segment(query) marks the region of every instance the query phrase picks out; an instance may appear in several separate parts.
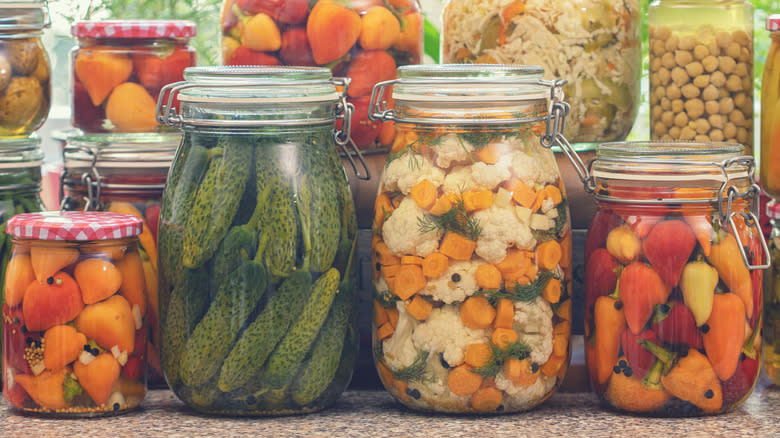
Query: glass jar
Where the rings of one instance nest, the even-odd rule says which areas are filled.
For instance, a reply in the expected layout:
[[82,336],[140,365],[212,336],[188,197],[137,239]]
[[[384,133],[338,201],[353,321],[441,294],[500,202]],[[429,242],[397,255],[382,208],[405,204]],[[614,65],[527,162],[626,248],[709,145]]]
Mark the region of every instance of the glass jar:
[[780,204],[772,201],[767,207],[767,215],[771,218],[772,228],[769,245],[772,258],[772,266],[765,274],[764,303],[765,307],[764,326],[764,368],[767,375],[776,385],[780,383]]
[[648,8],[649,33],[651,140],[678,140],[706,142],[737,142],[746,146],[746,155],[752,155],[753,137],[753,13],[752,2],[745,0],[654,0]]
[[357,1],[342,3],[314,0],[224,0],[221,20],[223,60],[224,65],[267,65],[322,66],[330,68],[335,76],[344,76],[352,79],[348,94],[350,103],[355,106],[351,130],[351,140],[360,149],[387,150],[393,142],[395,131],[392,123],[382,123],[368,119],[368,103],[372,87],[376,82],[396,78],[396,66],[420,63],[423,55],[423,15],[417,0]]
[[[529,66],[445,65],[400,67],[398,80],[379,83],[373,92],[372,118],[395,121],[398,134],[384,169],[375,206],[373,253],[375,297],[373,304],[374,359],[381,381],[394,397],[408,407],[419,410],[458,413],[506,413],[527,410],[547,399],[559,385],[569,364],[571,317],[571,234],[567,199],[552,151],[541,145],[551,92],[559,96],[560,84],[542,81],[543,69]],[[390,111],[378,99],[392,84],[395,109]]]
[[41,41],[42,30],[50,25],[46,3],[42,1],[30,0],[26,1],[0,3],[0,14],[3,18],[0,24],[0,136],[27,136],[40,127],[48,116],[51,100],[50,65],[48,56]]
[[759,189],[752,179],[753,162],[741,145],[723,143],[653,142],[647,143],[611,143],[600,145],[591,167],[598,210],[589,229],[585,252],[585,292],[586,356],[592,387],[607,405],[620,411],[665,416],[689,416],[715,414],[733,410],[749,396],[757,379],[761,344],[762,270],[769,266],[768,251],[756,217]]
[[771,43],[766,60],[762,81],[761,104],[762,113],[761,118],[760,182],[764,191],[774,198],[780,198],[780,130],[776,129],[780,106],[780,14],[767,16],[766,28],[771,34]]
[[146,301],[140,257],[137,250],[137,236],[141,231],[142,222],[134,216],[101,212],[46,212],[16,215],[8,221],[6,231],[14,245],[4,284],[6,303],[3,309],[3,392],[10,406],[17,411],[59,417],[86,417],[117,414],[137,407],[146,395],[145,362],[147,325],[141,313]]
[[149,367],[149,384],[156,387],[165,385],[159,361],[159,319],[157,237],[160,207],[164,185],[177,147],[182,137],[178,133],[163,134],[99,134],[69,137],[63,152],[64,170],[61,176],[61,205],[63,210],[107,211],[134,215],[143,221],[143,230],[139,237],[139,252],[141,256],[148,306],[142,309],[142,316],[148,315],[149,326],[147,363]]
[[637,113],[639,101],[639,81],[641,70],[639,28],[640,19],[638,1],[568,0],[552,2],[501,0],[486,2],[470,0],[449,0],[444,4],[441,54],[442,62],[459,63],[475,63],[526,64],[543,66],[548,79],[559,78],[569,81],[564,88],[566,100],[571,106],[565,135],[574,142],[595,142],[625,139],[632,127]]
[[104,21],[82,21],[72,24],[71,33],[77,40],[77,46],[71,51],[72,79],[72,124],[86,133],[113,132],[146,132],[158,130],[160,126],[155,118],[154,109],[159,92],[164,85],[183,80],[183,70],[196,64],[195,51],[188,45],[190,39],[197,34],[194,22],[178,20],[108,20]]
[[[355,246],[357,229],[353,202],[345,174],[334,145],[347,143],[350,107],[346,102],[347,80],[333,79],[328,69],[301,67],[204,67],[185,70],[186,84],[173,85],[166,104],[158,104],[159,120],[182,129],[183,137],[164,192],[160,220],[160,283],[161,361],[167,382],[180,399],[200,412],[234,415],[269,415],[317,411],[331,405],[350,382],[358,342]],[[170,103],[177,95],[181,103],[181,114],[170,110]],[[344,119],[345,131],[334,130],[336,118]]]

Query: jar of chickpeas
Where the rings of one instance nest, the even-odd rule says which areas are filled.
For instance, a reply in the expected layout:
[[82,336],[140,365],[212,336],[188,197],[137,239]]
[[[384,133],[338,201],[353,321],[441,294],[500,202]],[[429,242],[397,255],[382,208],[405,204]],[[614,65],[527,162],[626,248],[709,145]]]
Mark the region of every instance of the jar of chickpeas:
[[654,0],[648,9],[650,73],[651,135],[652,140],[671,140],[724,141],[743,143],[748,155],[752,154],[753,138],[753,4],[746,0]]

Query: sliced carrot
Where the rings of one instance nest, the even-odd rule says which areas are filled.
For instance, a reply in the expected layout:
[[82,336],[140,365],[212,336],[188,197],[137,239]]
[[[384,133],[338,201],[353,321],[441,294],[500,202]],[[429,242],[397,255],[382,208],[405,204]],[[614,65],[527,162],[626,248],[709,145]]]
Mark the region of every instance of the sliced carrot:
[[493,324],[495,328],[511,329],[513,324],[514,318],[514,306],[513,301],[507,298],[502,298],[498,303],[496,307],[496,316]]
[[395,210],[390,200],[388,193],[384,192],[386,193],[381,193],[376,197],[374,209],[374,225],[377,230],[381,229],[385,219],[389,215]]
[[487,264],[479,265],[475,272],[475,281],[480,288],[487,289],[498,289],[501,287],[502,277],[501,273],[495,265]]
[[536,198],[536,194],[533,189],[518,179],[513,179],[504,184],[504,188],[512,193],[512,197],[518,204],[528,208],[532,206]]
[[385,242],[380,241],[374,245],[374,252],[376,256],[378,262],[382,265],[398,265],[401,261],[400,257],[394,255],[389,249]]
[[476,242],[453,232],[447,232],[442,240],[439,251],[443,254],[455,260],[470,260],[476,247]]
[[393,386],[397,391],[398,393],[402,398],[407,398],[409,397],[407,393],[408,385],[409,384],[405,381],[395,379],[392,384]]
[[422,271],[425,277],[432,278],[437,278],[447,271],[449,263],[449,258],[445,255],[437,252],[433,252],[424,258],[422,264]]
[[561,203],[563,199],[561,191],[557,186],[553,185],[547,185],[544,187],[544,191],[546,194],[553,202],[556,206]]
[[492,387],[485,387],[487,388],[482,388],[473,393],[471,397],[471,405],[474,410],[480,412],[492,412],[499,408],[503,400],[503,395],[501,391]]
[[566,356],[567,352],[569,334],[555,334],[553,341],[553,356]]
[[482,343],[475,343],[467,346],[464,358],[465,363],[475,368],[479,368],[487,365],[490,360],[492,353],[489,345]]
[[532,205],[528,208],[530,208],[532,212],[537,212],[541,207],[542,203],[547,196],[547,194],[544,190],[540,190],[540,191],[536,193],[535,198]]
[[384,324],[389,321],[387,313],[385,309],[377,300],[373,300],[373,324],[378,327]]
[[401,265],[395,278],[394,293],[403,300],[407,300],[419,291],[426,285],[426,281],[423,275],[421,267],[417,265]]
[[551,355],[547,362],[540,368],[543,374],[549,377],[555,376],[561,368],[565,360],[565,356],[557,356]]
[[494,200],[493,199],[494,195],[492,191],[488,190],[480,190],[478,191],[467,191],[463,193],[463,200],[464,206],[467,212],[488,208],[493,205]]
[[401,264],[409,264],[422,265],[423,263],[423,259],[422,257],[406,255],[401,257]]
[[476,152],[476,157],[481,161],[487,164],[493,165],[497,163],[501,156],[503,152],[503,148],[499,144],[495,143],[491,143],[483,147]]
[[506,257],[500,262],[495,265],[497,269],[503,273],[522,271],[526,271],[531,264],[531,259],[525,251],[517,249],[509,249],[507,253]]
[[473,373],[469,367],[465,365],[461,365],[451,370],[448,376],[448,386],[451,392],[459,396],[468,395],[472,394],[478,390],[482,382],[482,378],[479,374]]
[[426,319],[432,310],[433,306],[431,302],[425,299],[418,295],[415,295],[412,299],[406,306],[407,312],[411,315],[417,320],[422,321]]
[[397,308],[393,307],[394,308],[387,308],[386,311],[389,322],[392,326],[392,327],[396,327],[399,319],[399,312]]
[[443,195],[439,197],[430,209],[429,212],[434,215],[441,215],[449,211],[453,208],[453,203],[448,195]]
[[571,331],[571,325],[570,321],[566,320],[563,321],[555,325],[553,332],[554,335],[564,335],[569,336]]
[[506,328],[496,328],[491,335],[491,339],[493,343],[497,346],[502,349],[506,349],[510,345],[517,341],[518,337],[517,333],[514,330]]
[[437,196],[437,188],[428,179],[424,179],[412,187],[410,194],[413,199],[419,207],[427,210],[435,203]]
[[543,290],[542,294],[545,300],[551,303],[556,303],[560,301],[561,295],[561,281],[556,278],[551,278],[548,282]]
[[484,296],[471,296],[462,303],[460,309],[460,314],[461,320],[465,326],[474,329],[482,329],[490,327],[496,315],[496,311]]
[[567,299],[560,304],[554,313],[559,317],[567,321],[571,321],[571,299]]
[[503,370],[505,377],[517,385],[522,386],[526,386],[534,384],[536,381],[540,371],[538,366],[535,371],[530,359],[509,359],[504,362]]
[[377,328],[376,332],[377,340],[381,341],[392,336],[394,333],[394,328],[389,322],[384,324]]
[[536,262],[539,267],[546,270],[552,270],[557,266],[561,259],[562,255],[562,249],[556,240],[550,240],[544,242],[537,246],[536,255]]

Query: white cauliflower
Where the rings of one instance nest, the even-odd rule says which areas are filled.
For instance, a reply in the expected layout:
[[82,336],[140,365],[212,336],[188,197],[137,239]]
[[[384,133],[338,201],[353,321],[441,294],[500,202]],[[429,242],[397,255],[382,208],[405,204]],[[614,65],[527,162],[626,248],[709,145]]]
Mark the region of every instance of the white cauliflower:
[[414,331],[418,324],[417,320],[407,312],[403,301],[399,301],[395,304],[399,312],[399,318],[393,334],[391,337],[383,341],[383,353],[386,364],[393,370],[399,370],[413,364],[419,353],[415,348],[414,344],[411,339]]
[[511,157],[511,169],[515,176],[528,186],[533,187],[536,182],[540,179],[541,170],[534,159],[523,151],[517,150],[512,152]]
[[498,373],[495,378],[496,387],[506,393],[503,403],[507,411],[527,410],[537,405],[540,399],[542,398],[552,390],[557,380],[555,377],[548,377],[540,373],[534,384],[524,386],[520,386],[515,384],[511,381],[504,377],[503,373]]
[[553,325],[552,323],[553,313],[549,303],[540,296],[534,302],[515,302],[515,308],[513,328],[519,335],[518,340],[524,343],[530,347],[530,358],[532,362],[541,365],[545,364],[548,360],[552,353],[553,345]]
[[510,171],[511,157],[508,156],[501,159],[494,165],[478,162],[470,166],[455,166],[446,176],[442,185],[442,190],[448,194],[459,194],[464,191],[475,190],[492,190],[501,183],[510,179],[511,175]]
[[438,188],[444,180],[444,173],[441,169],[434,167],[432,161],[423,155],[409,151],[390,162],[384,170],[380,181],[382,186],[383,191],[393,191],[397,190],[407,195],[416,184],[426,179],[430,181],[434,186]]
[[456,134],[447,134],[441,138],[435,149],[437,155],[435,162],[438,167],[443,168],[449,168],[453,162],[464,162],[469,160],[474,149],[473,145]]
[[559,176],[559,171],[555,157],[551,149],[545,148],[537,137],[530,137],[525,141],[526,149],[526,153],[533,158],[539,171],[538,184],[551,184],[556,182]]
[[417,381],[409,382],[409,390],[417,389],[420,393],[420,398],[416,400],[413,397],[408,404],[424,409],[435,409],[441,411],[461,412],[464,406],[468,405],[470,395],[458,396],[450,391],[447,382],[449,371],[441,362],[439,354],[430,354],[427,361],[425,372],[426,372],[425,379]]
[[478,221],[481,231],[477,240],[476,253],[490,263],[499,263],[506,257],[506,251],[509,245],[513,243],[519,249],[532,249],[535,244],[535,240],[528,225],[520,221],[513,208],[500,208],[494,205],[488,209],[477,211],[472,218]]
[[425,288],[420,293],[426,295],[430,295],[436,300],[449,304],[464,300],[479,289],[475,277],[476,269],[485,262],[480,261],[461,261],[450,264],[447,271],[438,278],[430,280]]
[[456,166],[445,176],[442,186],[443,192],[447,194],[459,194],[464,191],[472,190],[477,188],[475,183],[472,178],[471,166]]
[[441,230],[435,230],[424,232],[420,230],[419,220],[424,217],[425,211],[419,207],[411,197],[406,197],[385,221],[382,228],[382,237],[391,252],[398,256],[412,254],[425,257],[437,249],[442,232]]
[[419,350],[429,351],[431,355],[442,351],[445,362],[451,365],[458,365],[463,362],[467,345],[474,343],[487,343],[489,338],[487,331],[483,329],[475,330],[464,326],[461,321],[458,307],[454,305],[446,305],[440,308],[433,309],[425,322],[418,325],[412,336],[415,347]]

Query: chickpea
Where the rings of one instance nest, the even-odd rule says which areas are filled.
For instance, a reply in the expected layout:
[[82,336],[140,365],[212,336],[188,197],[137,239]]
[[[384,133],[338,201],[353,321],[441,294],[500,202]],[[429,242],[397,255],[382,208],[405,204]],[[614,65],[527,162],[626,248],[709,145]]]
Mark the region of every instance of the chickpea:
[[685,51],[689,51],[693,50],[697,42],[694,36],[688,35],[686,36],[680,37],[678,45],[679,49]]
[[673,100],[672,101],[672,111],[675,113],[679,113],[683,111],[684,109],[684,103],[682,99],[675,99]]
[[705,101],[709,101],[716,100],[718,97],[718,89],[713,85],[711,84],[704,88],[702,92],[702,97]]
[[710,76],[710,81],[714,86],[719,88],[726,84],[726,77],[724,73],[720,71],[714,71]]
[[688,99],[696,98],[701,94],[701,90],[693,84],[687,83],[681,87],[681,91],[684,97]]
[[714,39],[707,43],[707,47],[709,51],[709,54],[715,57],[719,56],[721,51],[716,41]]
[[735,125],[735,126],[739,127],[743,126],[745,119],[745,118],[744,114],[740,111],[735,109],[735,110],[730,113],[729,116],[729,121]]
[[744,47],[742,47],[740,52],[740,56],[738,58],[739,61],[743,62],[747,62],[751,60],[752,58],[752,51]]
[[736,30],[731,35],[734,41],[744,47],[748,47],[752,44],[752,40],[750,36],[746,32],[742,30]]
[[700,61],[704,59],[706,57],[710,55],[710,53],[709,49],[705,46],[701,44],[698,44],[694,49],[693,53],[695,59]]
[[668,69],[672,69],[676,66],[675,59],[674,55],[670,52],[665,52],[661,58],[661,60],[662,66]]
[[716,33],[716,41],[719,47],[723,49],[726,49],[730,45],[732,41],[732,36],[727,32],[723,31]]
[[737,133],[736,137],[739,142],[743,144],[744,144],[748,143],[749,135],[748,137],[748,132],[745,128],[741,127],[737,129]]
[[671,83],[667,88],[666,86],[666,97],[667,97],[673,100],[678,99],[682,96],[680,87],[676,84],[675,83]]
[[660,121],[657,121],[653,126],[653,131],[654,135],[663,135],[667,134],[667,125]]
[[748,75],[748,67],[746,63],[744,62],[740,62],[736,64],[734,72],[738,75],[742,77],[744,77]]
[[694,139],[696,135],[696,131],[692,128],[688,126],[686,126],[681,129],[680,137],[678,137],[682,140],[686,140],[686,141]]
[[679,86],[681,86],[689,82],[690,78],[686,71],[680,67],[674,67],[671,72],[671,77],[673,82]]
[[666,111],[671,109],[671,101],[669,98],[665,97],[662,97],[660,101],[660,107],[664,110]]
[[712,55],[706,57],[702,60],[702,64],[704,68],[706,72],[711,73],[718,69],[719,63],[718,58]]
[[747,98],[746,94],[743,92],[739,92],[741,93],[737,93],[734,97],[734,104],[736,107],[740,107],[744,106],[745,102],[746,102]]
[[745,76],[746,77],[742,77],[741,84],[743,90],[750,90],[752,87],[752,78]]
[[733,58],[726,56],[721,56],[718,58],[719,62],[719,68],[724,74],[729,75],[733,73],[735,69],[736,62]]
[[671,74],[669,70],[663,67],[658,70],[657,74],[659,81],[660,85],[665,86],[666,86],[670,83],[671,79]]
[[652,59],[650,63],[650,70],[654,72],[658,71],[662,66],[662,63],[660,58],[656,57],[651,57]]
[[698,134],[700,135],[695,135],[697,136],[693,139],[697,142],[709,142],[710,140],[710,138],[706,135]]
[[710,100],[705,103],[705,112],[710,115],[714,115],[719,113],[719,105],[717,101],[715,100]]
[[674,57],[676,63],[681,66],[685,66],[693,61],[693,56],[690,51],[676,50]]
[[741,53],[741,49],[740,45],[735,42],[732,42],[726,49],[726,54],[731,57],[737,59],[735,58],[739,58]]
[[664,135],[659,139],[662,141],[670,141],[674,139],[668,134]]
[[719,103],[720,109],[720,113],[723,115],[727,115],[731,113],[733,111],[734,107],[734,102],[732,98],[728,97],[725,97],[720,99]]
[[659,106],[657,105],[652,107],[651,112],[651,117],[654,119],[652,120],[656,120],[660,119],[662,112],[663,114],[663,109]]
[[696,77],[702,74],[704,70],[702,65],[700,62],[696,61],[697,62],[691,62],[686,65],[685,68],[690,77]]
[[659,103],[660,101],[660,97],[655,93],[651,92],[650,95],[650,103],[651,105],[655,105]]
[[674,112],[672,111],[666,111],[661,114],[661,118],[660,119],[665,125],[669,126],[673,125],[674,121]]
[[754,127],[753,126],[754,121],[752,117],[747,117],[743,125],[746,129],[750,130]]
[[662,56],[666,51],[664,44],[664,42],[659,40],[655,40],[653,43],[652,50],[652,54],[656,55],[657,56]]
[[665,88],[663,87],[659,87],[655,89],[655,92],[657,96],[659,101],[660,101],[661,98],[665,97]]
[[677,49],[678,47],[679,38],[675,35],[672,34],[672,35],[665,40],[665,50],[671,52]]
[[710,82],[710,75],[701,75],[701,74],[696,76],[693,80],[693,84],[697,87],[702,88],[702,89],[708,86]]
[[724,87],[718,89],[719,93],[719,98],[721,98],[730,97],[731,95],[729,91]]
[[664,40],[668,39],[671,35],[671,31],[668,26],[662,26],[655,29],[654,37],[660,40]]
[[684,105],[686,113],[691,120],[694,120],[699,117],[704,113],[704,106],[703,102],[699,99],[694,98],[686,101]]
[[723,133],[726,138],[733,138],[736,136],[737,128],[733,123],[730,122],[725,124],[723,129]]
[[728,77],[726,85],[726,89],[732,92],[738,92],[742,90],[742,80],[736,75],[732,75]]
[[724,125],[723,117],[719,114],[711,114],[708,119],[708,121],[713,128],[722,128]]
[[711,140],[714,141],[719,142],[724,140],[723,130],[719,129],[713,129],[709,134]]
[[670,136],[674,139],[675,139],[679,138],[681,130],[681,128],[677,126],[671,126],[668,131]]
[[675,125],[681,128],[686,127],[689,120],[688,116],[685,112],[681,112],[676,114],[674,121]]
[[701,134],[705,134],[709,132],[711,128],[711,126],[707,120],[703,118],[702,118],[695,120],[695,129],[697,133]]
[[660,84],[660,79],[657,73],[652,73],[650,76],[650,86],[654,88],[659,86]]
[[734,137],[726,139],[726,142],[731,143],[738,143],[737,139]]

